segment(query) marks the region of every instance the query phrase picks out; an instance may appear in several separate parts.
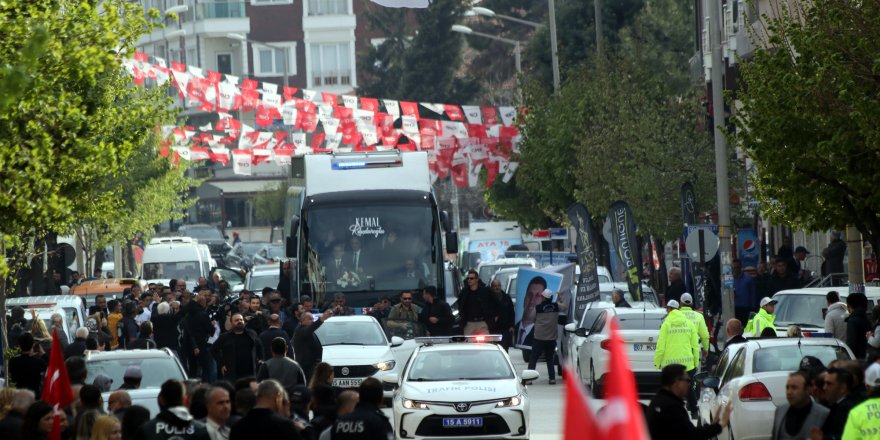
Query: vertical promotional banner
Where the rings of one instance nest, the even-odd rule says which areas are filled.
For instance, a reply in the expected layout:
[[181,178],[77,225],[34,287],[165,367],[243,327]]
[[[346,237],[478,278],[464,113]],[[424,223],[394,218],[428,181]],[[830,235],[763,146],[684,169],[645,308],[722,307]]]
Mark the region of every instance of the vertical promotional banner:
[[751,267],[756,269],[759,259],[759,251],[760,249],[757,236],[754,230],[747,228],[738,230],[737,249],[737,254],[742,264],[743,268]]
[[575,321],[579,321],[589,302],[599,301],[599,287],[595,246],[592,227],[588,211],[581,203],[575,203],[568,208],[567,214],[575,229],[576,241],[577,260],[580,270],[576,293],[573,300],[574,316]]
[[685,182],[681,188],[681,206],[684,224],[688,225],[692,225],[696,224],[697,208],[695,194],[692,182]]
[[635,225],[631,209],[625,201],[617,201],[609,207],[609,217],[611,221],[611,231],[615,249],[623,267],[625,280],[632,298],[636,301],[642,301],[641,274],[640,261],[638,255],[637,244],[635,234]]

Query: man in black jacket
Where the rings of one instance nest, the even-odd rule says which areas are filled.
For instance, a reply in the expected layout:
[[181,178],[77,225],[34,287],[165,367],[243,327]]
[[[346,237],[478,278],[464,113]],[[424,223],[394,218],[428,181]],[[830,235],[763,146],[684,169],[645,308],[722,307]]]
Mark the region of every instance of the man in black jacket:
[[699,427],[694,426],[685,407],[685,399],[688,393],[691,380],[684,365],[672,364],[663,368],[661,372],[661,388],[651,401],[646,416],[650,437],[654,439],[676,439],[689,440],[708,439],[717,436],[728,423],[731,410],[730,403],[721,412],[720,417],[711,424]]
[[253,330],[246,328],[243,315],[237,312],[231,318],[232,330],[222,334],[211,347],[211,351],[219,367],[219,371],[222,378],[234,383],[239,378],[256,375],[257,370],[257,364],[262,354],[262,347],[258,336]]
[[64,351],[65,360],[75,356],[83,356],[86,349],[86,340],[89,335],[89,331],[87,327],[79,327],[75,332],[75,340],[69,344],[67,348]]
[[233,426],[230,432],[229,440],[271,439],[298,440],[302,438],[297,428],[292,421],[281,414],[286,394],[280,383],[270,378],[260,383],[256,392],[256,406]]
[[497,279],[493,279],[490,284],[490,289],[495,300],[499,306],[495,321],[491,329],[492,333],[502,335],[502,339],[501,344],[507,352],[511,346],[514,332],[515,322],[515,311],[513,301],[509,294],[503,291],[501,285],[501,281]]
[[846,300],[850,314],[846,321],[847,328],[846,337],[846,343],[851,349],[856,360],[864,361],[867,353],[867,338],[866,334],[873,329],[871,322],[867,314],[867,309],[868,303],[865,294],[854,293],[849,295]]
[[263,349],[263,353],[262,358],[264,362],[267,361],[273,357],[272,348],[272,341],[276,338],[282,338],[289,349],[286,354],[292,358],[294,357],[291,345],[287,333],[281,329],[282,324],[279,315],[274,313],[269,315],[267,322],[269,326],[268,329],[259,334],[259,336]]
[[183,383],[175,380],[169,380],[162,384],[158,398],[160,413],[140,429],[135,440],[211,440],[205,426],[193,418],[184,404],[185,388]]
[[208,383],[214,383],[217,379],[217,368],[210,351],[208,340],[215,332],[215,327],[206,311],[207,303],[211,294],[210,290],[206,288],[191,301],[186,306],[188,310],[184,325],[188,346],[192,347],[190,367],[198,366],[202,381]]
[[495,323],[495,316],[498,306],[491,293],[487,287],[481,281],[478,274],[474,269],[467,272],[466,285],[459,294],[458,303],[459,314],[463,327],[464,335],[485,334],[489,333],[489,323]]
[[861,402],[855,397],[852,392],[855,386],[855,379],[851,373],[847,370],[842,368],[830,368],[824,378],[824,389],[826,397],[830,403],[829,409],[830,411],[821,429],[824,440],[837,440],[842,438],[847,419],[851,409]]
[[302,313],[300,320],[300,324],[294,332],[293,339],[294,352],[297,360],[305,375],[308,382],[311,378],[311,375],[314,369],[315,365],[321,361],[323,349],[320,342],[314,332],[328,319],[334,314],[330,309],[325,311],[320,319],[315,320],[311,313],[307,312]]
[[383,387],[377,378],[369,377],[362,382],[359,388],[359,401],[354,410],[350,413],[338,417],[331,427],[331,439],[336,440],[386,440],[393,437],[393,429],[387,417],[379,408],[383,401]]
[[418,319],[424,324],[430,336],[450,336],[452,333],[453,315],[450,307],[445,301],[436,298],[436,288],[432,286],[428,286],[423,289],[422,296],[424,304]]
[[681,269],[674,267],[669,270],[668,277],[670,283],[665,292],[665,302],[667,303],[672,300],[680,301],[681,295],[687,291],[685,283],[682,278]]

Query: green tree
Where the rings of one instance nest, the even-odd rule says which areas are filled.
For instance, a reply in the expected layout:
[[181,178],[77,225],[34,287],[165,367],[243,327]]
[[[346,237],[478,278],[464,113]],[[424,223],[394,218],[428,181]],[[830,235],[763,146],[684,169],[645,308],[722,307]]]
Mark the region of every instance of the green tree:
[[705,130],[698,124],[701,107],[689,78],[687,63],[692,47],[690,32],[691,5],[677,0],[662,0],[641,11],[633,23],[619,33],[619,49],[610,51],[606,59],[588,61],[570,72],[559,94],[550,95],[543,83],[530,84],[525,90],[527,113],[521,122],[523,136],[514,193],[508,185],[498,185],[486,193],[493,206],[529,225],[536,221],[536,211],[546,217],[548,222],[566,223],[564,210],[574,201],[583,202],[598,219],[603,218],[609,205],[620,198],[631,203],[640,231],[663,238],[677,237],[681,229],[678,189],[685,180],[695,182],[700,200],[714,200],[714,151]]
[[810,230],[820,230],[853,224],[876,249],[880,247],[880,147],[880,49],[880,2],[844,2],[827,0],[793,1],[791,10],[780,5],[778,18],[764,20],[767,38],[753,37],[755,49],[752,59],[741,65],[743,88],[737,96],[742,105],[736,116],[737,133],[734,139],[756,163],[754,182],[763,212],[774,221]]
[[288,188],[286,182],[282,181],[274,185],[267,185],[260,194],[255,197],[255,215],[257,219],[268,221],[271,226],[280,226],[284,224],[285,205],[287,197]]
[[[0,221],[0,251],[5,251],[0,262],[0,320],[5,320],[5,298],[9,269],[5,252],[22,254],[22,247],[35,238],[44,237],[49,231],[68,232],[82,219],[97,215],[116,216],[117,195],[101,193],[99,184],[106,175],[119,175],[133,154],[166,114],[167,102],[160,93],[150,93],[132,85],[121,64],[121,58],[132,52],[139,35],[150,28],[148,17],[138,5],[121,0],[89,1],[57,0],[36,0],[24,2],[0,2],[0,57],[5,65],[17,67],[0,71],[3,96],[13,92],[5,89],[10,84],[18,84],[15,103],[0,107]],[[9,75],[17,75],[19,80],[10,80]],[[5,340],[5,325],[0,325]]]

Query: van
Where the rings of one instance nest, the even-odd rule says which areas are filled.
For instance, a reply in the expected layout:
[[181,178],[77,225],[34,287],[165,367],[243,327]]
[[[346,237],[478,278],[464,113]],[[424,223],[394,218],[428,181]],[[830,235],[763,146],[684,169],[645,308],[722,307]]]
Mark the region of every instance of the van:
[[493,275],[499,270],[509,268],[527,267],[536,268],[538,267],[536,259],[531,258],[502,258],[489,262],[480,263],[476,270],[481,281],[488,285],[491,280]]
[[187,288],[191,290],[195,288],[199,277],[203,276],[208,278],[215,263],[207,246],[190,237],[161,237],[151,239],[143,254],[143,261],[142,278],[148,283],[159,283],[168,286],[171,279],[182,279],[186,281]]
[[[784,290],[776,293],[772,297],[777,303],[774,313],[776,317],[774,322],[778,333],[784,335],[790,325],[797,325],[806,333],[813,336],[824,336],[824,319],[827,308],[826,294],[831,291],[837,291],[841,301],[845,302],[848,295],[848,287],[818,287]],[[880,304],[880,287],[872,286],[866,286],[865,291],[868,302],[868,313],[872,310],[875,305]]]
[[63,324],[66,333],[63,337],[70,343],[75,339],[75,330],[84,325],[87,314],[83,298],[72,295],[57,295],[55,296],[37,296],[13,298],[9,298],[6,302],[7,314],[11,314],[11,309],[15,307],[23,307],[26,311],[25,318],[32,319],[28,310],[35,310],[38,318],[46,323],[47,329],[51,329],[51,317],[54,313],[58,313],[62,316]]
[[140,285],[143,291],[146,287],[146,283],[144,281],[132,278],[112,278],[110,279],[99,279],[81,282],[80,284],[73,286],[69,292],[70,295],[78,296],[85,299],[87,307],[95,304],[95,297],[99,295],[106,297],[108,301],[112,299],[123,299],[123,294],[125,289],[133,287],[135,285]]

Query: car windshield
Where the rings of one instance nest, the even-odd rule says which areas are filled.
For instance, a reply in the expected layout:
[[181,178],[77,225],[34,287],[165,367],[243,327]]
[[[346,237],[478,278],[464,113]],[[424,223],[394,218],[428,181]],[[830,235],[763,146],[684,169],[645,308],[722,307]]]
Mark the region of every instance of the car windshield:
[[488,380],[511,379],[515,377],[508,361],[500,351],[486,349],[484,350],[445,350],[421,353],[414,360],[408,376],[408,380],[419,381],[481,380]]
[[380,326],[376,322],[370,321],[352,321],[334,320],[331,318],[321,325],[315,333],[323,346],[338,345],[367,345],[371,346],[384,345],[388,344],[386,337]]
[[500,271],[494,274],[494,279],[500,280],[501,286],[507,286],[508,281],[511,277],[516,276],[517,272],[515,271]]
[[660,316],[655,314],[622,314],[617,316],[621,330],[659,330],[662,323],[662,320]]
[[255,255],[261,250],[270,246],[269,243],[263,242],[251,242],[247,243],[241,243],[237,245],[241,250],[244,255]]
[[131,366],[140,367],[143,376],[141,382],[140,388],[159,388],[165,381],[172,379],[182,381],[186,379],[176,361],[169,357],[157,357],[153,358],[109,359],[87,361],[87,376],[86,383],[93,383],[95,376],[99,374],[105,375],[112,379],[112,388],[116,389],[123,384],[123,376],[127,368]]
[[523,267],[532,267],[527,264],[492,264],[490,265],[485,265],[479,268],[479,276],[481,280],[488,284],[494,274],[498,271],[503,269]]
[[186,281],[196,281],[200,275],[199,266],[199,262],[195,261],[185,261],[183,262],[145,263],[143,269],[144,279],[182,279]]
[[805,324],[820,328],[824,328],[824,319],[822,315],[822,310],[827,307],[827,303],[825,295],[805,295],[777,294],[772,297],[778,302],[775,308],[775,325],[780,326],[786,326],[792,324],[797,324],[802,326]]
[[587,329],[591,328],[600,314],[607,309],[603,308],[598,308],[594,307],[587,310],[584,314],[579,327]]
[[281,245],[274,244],[267,247],[267,254],[268,258],[276,260],[280,260],[285,258],[285,248]]
[[795,371],[799,369],[801,360],[805,356],[813,356],[819,359],[825,366],[835,360],[847,360],[851,359],[845,348],[840,346],[822,345],[813,345],[797,344],[792,345],[769,347],[761,348],[755,352],[753,360],[753,373],[780,371]]
[[278,271],[273,273],[261,273],[258,275],[254,275],[249,278],[247,289],[253,291],[259,291],[266,287],[276,288],[279,283],[279,275]]
[[186,236],[202,240],[225,240],[220,232],[220,231],[215,228],[185,228],[181,233],[182,236]]

